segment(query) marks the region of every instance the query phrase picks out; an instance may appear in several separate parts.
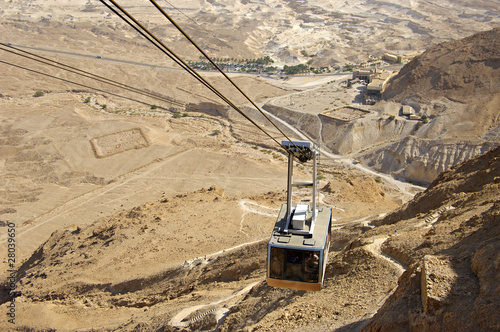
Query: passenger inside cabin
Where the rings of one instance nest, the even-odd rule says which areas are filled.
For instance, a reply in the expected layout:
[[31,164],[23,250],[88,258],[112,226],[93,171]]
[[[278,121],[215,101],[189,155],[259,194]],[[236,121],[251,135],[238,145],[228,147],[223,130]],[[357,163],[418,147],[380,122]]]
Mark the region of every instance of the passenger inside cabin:
[[304,277],[305,281],[314,282],[318,282],[319,259],[317,252],[309,252],[307,259],[306,257],[305,272]]

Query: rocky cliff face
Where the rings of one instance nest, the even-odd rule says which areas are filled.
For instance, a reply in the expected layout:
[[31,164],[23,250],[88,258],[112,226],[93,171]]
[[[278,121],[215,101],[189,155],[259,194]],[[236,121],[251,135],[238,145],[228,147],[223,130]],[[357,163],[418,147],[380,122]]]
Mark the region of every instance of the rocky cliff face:
[[334,152],[340,154],[349,154],[364,150],[370,147],[382,144],[388,141],[394,141],[415,133],[418,128],[418,123],[415,121],[408,121],[405,119],[391,120],[387,118],[377,117],[372,117],[349,122],[338,121],[328,117],[320,115],[322,126],[322,139],[325,145]]
[[[500,127],[497,126],[500,116],[492,112],[484,118],[476,117],[476,122],[472,118],[474,114],[466,114],[467,105],[461,104],[453,108],[453,102],[440,100],[421,107],[427,111],[438,109],[448,111],[442,114],[432,116],[431,122],[425,124],[421,121],[409,120],[405,117],[397,116],[392,120],[386,115],[379,116],[375,113],[355,121],[341,121],[321,114],[317,116],[302,113],[274,105],[266,105],[265,109],[308,134],[314,140],[320,140],[331,152],[344,155],[353,154],[360,160],[376,170],[424,183],[430,183],[442,172],[462,162],[498,146],[500,139]],[[458,111],[465,112],[457,115]]]
[[473,141],[443,140],[433,140],[423,139],[413,136],[409,136],[405,138],[376,150],[368,153],[363,156],[364,160],[369,160],[369,165],[379,170],[390,173],[419,182],[430,183],[442,172],[457,164],[487,151],[496,146],[495,143],[478,140]]

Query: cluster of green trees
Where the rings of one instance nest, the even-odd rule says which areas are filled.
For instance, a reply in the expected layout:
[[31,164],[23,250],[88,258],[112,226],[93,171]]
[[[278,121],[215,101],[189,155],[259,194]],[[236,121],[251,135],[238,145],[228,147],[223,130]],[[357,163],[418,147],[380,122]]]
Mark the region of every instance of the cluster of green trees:
[[298,64],[300,65],[290,66],[284,65],[283,70],[286,74],[291,75],[297,74],[300,73],[309,72],[309,68],[307,65],[303,64]]
[[[219,65],[219,63],[224,64],[232,63],[233,64],[244,64],[248,65],[252,64],[269,65],[275,62],[268,56],[265,57],[254,59],[246,59],[228,58],[230,57],[224,58],[212,58],[213,61]],[[209,62],[204,56],[200,56],[200,62],[205,62],[209,63]]]
[[344,67],[344,71],[343,69],[344,73],[345,71],[349,71],[351,72],[358,66],[350,64],[346,64]]
[[[275,71],[277,68],[269,65],[275,62],[268,56],[256,59],[246,59],[224,58],[215,58],[211,59],[217,64],[217,66],[224,70],[232,70],[244,72],[264,72]],[[193,61],[188,62],[190,66],[197,69],[208,70],[214,70],[216,69],[212,63],[206,60],[201,60],[197,62]],[[201,59],[205,59],[202,56]]]
[[274,63],[274,59],[273,61],[269,56],[266,56],[266,57],[255,59],[253,63],[265,65],[269,65],[273,63]]
[[[235,71],[260,73],[263,72],[275,72],[278,68],[270,65],[275,61],[268,56],[257,58],[258,59],[239,59],[230,57],[222,58],[214,58],[212,59],[218,66],[224,70],[235,70]],[[310,68],[314,60],[313,59],[309,59],[306,64],[301,64],[290,66],[284,64],[283,73],[287,75],[292,75],[313,72],[316,74],[320,74],[323,72],[318,69]],[[193,68],[205,70],[213,70],[217,69],[203,56],[200,56],[200,61],[190,61],[188,62]],[[333,70],[341,70],[345,72],[351,72],[359,66],[354,64],[347,64],[343,66],[336,66]],[[371,58],[368,62],[373,66],[381,64],[379,62],[375,62]],[[302,55],[310,57],[314,57],[316,55],[309,55],[305,50],[301,50]]]

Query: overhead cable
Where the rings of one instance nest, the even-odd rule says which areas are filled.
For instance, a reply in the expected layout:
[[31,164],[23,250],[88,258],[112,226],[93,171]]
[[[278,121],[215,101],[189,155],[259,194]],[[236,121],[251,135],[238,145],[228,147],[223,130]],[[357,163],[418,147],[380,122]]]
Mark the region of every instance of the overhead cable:
[[[210,62],[229,82],[249,101],[268,121],[287,139],[291,142],[292,141],[257,105],[249,98],[247,94],[241,90],[235,82],[212,60],[194,41],[190,36],[186,34],[183,30],[154,0],[149,0],[169,21],[189,40],[191,44],[197,48],[199,52],[203,54]],[[294,147],[298,148],[297,146]]]
[[209,31],[190,17],[184,13],[178,8],[172,4],[172,3],[167,0],[162,0],[164,1],[170,5],[170,6],[176,10],[181,14],[191,21],[196,25],[202,29],[216,39],[227,47],[233,49],[232,47],[225,42],[218,38],[214,33]]
[[[190,73],[194,77],[213,92],[244,117],[281,147],[281,144],[265,130],[249,117],[207,81],[183,60],[179,57],[146,28],[124,9],[113,0],[109,0],[111,3],[137,25],[136,26],[126,19],[111,6],[103,0],[100,0],[103,4],[111,10],[149,41],[184,69]],[[151,38],[150,38],[143,33],[146,32]],[[153,37],[154,41],[150,39]],[[143,31],[138,28],[139,26]]]
[[[247,116],[243,113],[224,96],[212,86],[200,75],[172,51],[165,45],[155,36],[141,24],[131,15],[125,10],[116,3],[115,1],[111,0],[112,3],[129,18],[132,22],[131,22],[121,14],[114,8],[102,0],[99,0],[107,7],[123,20],[166,55],[183,69],[189,73],[196,79],[217,95],[232,107],[239,111],[243,116]],[[138,25],[141,29],[137,28]],[[133,21],[136,25],[132,23]],[[141,31],[143,30],[146,32]],[[144,34],[147,33],[148,35]]]
[[[0,50],[4,51],[39,62],[44,64],[71,72],[78,75],[82,76],[104,83],[123,89],[130,91],[156,99],[173,104],[177,106],[185,107],[186,105],[180,101],[162,96],[127,85],[89,72],[72,66],[61,63],[27,51],[22,50],[8,44],[0,43]],[[25,54],[20,54],[8,49],[2,48],[3,47],[8,47],[18,52],[24,53]]]
[[0,60],[0,63],[2,63],[21,69],[34,73],[49,77],[58,80],[68,83],[83,87],[97,91],[101,92],[118,97],[130,100],[139,103],[149,105],[148,103],[128,97],[122,96],[118,94],[107,91],[76,82],[65,79],[45,73],[35,70],[24,67],[4,61]]

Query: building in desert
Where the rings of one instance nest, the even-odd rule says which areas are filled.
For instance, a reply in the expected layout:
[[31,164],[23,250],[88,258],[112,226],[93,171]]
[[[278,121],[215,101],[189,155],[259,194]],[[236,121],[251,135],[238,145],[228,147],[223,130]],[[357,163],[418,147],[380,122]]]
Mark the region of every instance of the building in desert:
[[421,53],[422,52],[413,52],[409,53],[403,54],[387,53],[384,53],[382,59],[393,63],[406,63],[410,61]]
[[362,69],[354,71],[353,72],[352,82],[358,79],[367,83],[370,83],[372,78],[375,74],[376,73],[376,69],[375,68],[369,69],[366,68]]
[[398,72],[376,69],[363,69],[353,72],[353,77],[350,83],[359,81],[363,81],[367,84],[364,95],[365,104],[373,105],[374,104],[383,97],[383,93],[389,81]]

